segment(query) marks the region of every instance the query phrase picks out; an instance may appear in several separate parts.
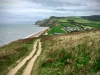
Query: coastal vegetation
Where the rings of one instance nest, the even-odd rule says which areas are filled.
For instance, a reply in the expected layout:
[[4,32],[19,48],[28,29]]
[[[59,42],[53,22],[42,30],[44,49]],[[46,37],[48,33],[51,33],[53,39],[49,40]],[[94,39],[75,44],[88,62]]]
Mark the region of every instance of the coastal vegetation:
[[0,69],[0,75],[6,75],[6,74],[9,70],[10,69],[13,67],[19,62],[32,51],[33,44],[35,40],[36,39],[28,38],[26,39],[21,39],[10,43],[10,44],[2,46],[1,48],[0,46],[0,66],[1,64]]
[[[78,16],[64,17],[57,17],[53,16],[48,19],[42,20],[43,21],[38,21],[37,20],[36,25],[44,26],[48,26],[51,28],[47,31],[48,35],[61,34],[72,32],[81,31],[87,30],[96,29],[100,28],[100,18],[99,20],[100,17],[98,16],[86,16],[88,17],[84,16]],[[95,20],[96,17],[97,20]],[[89,18],[92,17],[91,19]]]
[[[20,39],[16,41],[14,41],[6,45],[0,47],[0,75],[5,75],[20,62],[31,53],[34,49],[33,45],[35,45],[36,43],[36,50],[35,52],[29,60],[27,60],[25,64],[20,68],[16,74],[17,75],[22,75],[25,69],[31,60],[38,52],[40,48],[40,46],[42,50],[40,55],[38,57],[37,55],[37,60],[35,62],[31,72],[30,75],[100,75],[100,21],[99,16],[94,16],[80,16],[62,17],[58,17],[52,16],[48,19],[42,20],[43,21],[38,21],[37,20],[36,25],[45,26],[50,28],[38,37],[37,38],[33,37],[24,39]],[[40,45],[41,42],[42,48]],[[36,40],[40,40],[38,41]],[[37,41],[37,43],[35,42]]]
[[37,60],[33,69],[33,70],[37,68],[38,68],[38,72],[37,70],[35,70],[35,74],[34,74],[34,70],[31,75],[61,75],[99,75],[100,73],[100,63],[99,65],[100,61],[100,29],[98,30],[94,30],[86,31],[76,32],[60,35],[62,34],[58,35],[48,36],[44,36],[41,38],[42,44],[42,49],[43,49],[41,54],[39,58]]

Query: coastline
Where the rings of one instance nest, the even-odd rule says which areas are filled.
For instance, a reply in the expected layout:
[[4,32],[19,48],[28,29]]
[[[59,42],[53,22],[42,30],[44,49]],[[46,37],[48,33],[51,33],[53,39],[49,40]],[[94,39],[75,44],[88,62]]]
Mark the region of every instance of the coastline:
[[46,27],[46,28],[37,32],[26,37],[23,39],[29,38],[38,37],[42,34],[47,30],[50,28],[48,27]]
[[[50,28],[48,27],[45,28],[39,31],[28,36],[23,38],[19,38],[21,39],[25,39],[30,38],[38,37],[42,34],[47,30]],[[14,40],[8,43],[1,45],[0,46],[1,47],[7,45],[12,42],[15,41],[20,40],[18,39],[16,40]]]

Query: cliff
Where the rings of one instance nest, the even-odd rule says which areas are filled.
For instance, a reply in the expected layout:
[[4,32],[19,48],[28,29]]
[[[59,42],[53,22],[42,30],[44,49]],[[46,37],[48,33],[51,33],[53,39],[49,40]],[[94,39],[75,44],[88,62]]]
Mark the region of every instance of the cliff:
[[43,19],[45,20],[38,21],[34,24],[36,25],[45,26],[51,26],[52,22],[52,20],[50,19]]
[[58,19],[65,18],[63,17],[58,17],[52,16],[48,19],[40,20],[35,23],[35,25],[43,26],[46,27],[47,26],[52,27],[53,25],[58,26],[59,24]]
[[[35,23],[35,25],[44,26],[45,27],[50,26],[48,27],[57,26],[61,23],[65,23],[69,22],[70,23],[75,24],[75,20],[78,24],[77,20],[80,21],[78,20],[83,21],[87,20],[91,21],[95,21],[94,22],[100,21],[100,15],[94,15],[90,16],[76,16],[62,17],[57,17],[53,16],[49,17],[49,19],[40,20]],[[84,19],[85,20],[83,20],[83,19]]]

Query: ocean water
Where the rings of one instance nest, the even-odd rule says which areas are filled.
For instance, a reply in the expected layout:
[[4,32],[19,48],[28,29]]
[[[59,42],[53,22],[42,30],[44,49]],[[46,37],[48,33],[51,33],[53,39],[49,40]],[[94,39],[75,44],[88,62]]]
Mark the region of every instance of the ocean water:
[[7,44],[13,41],[20,39],[26,38],[26,37],[35,33],[44,29],[46,28],[44,27],[39,27],[38,25],[28,24],[0,24],[0,46],[2,46]]

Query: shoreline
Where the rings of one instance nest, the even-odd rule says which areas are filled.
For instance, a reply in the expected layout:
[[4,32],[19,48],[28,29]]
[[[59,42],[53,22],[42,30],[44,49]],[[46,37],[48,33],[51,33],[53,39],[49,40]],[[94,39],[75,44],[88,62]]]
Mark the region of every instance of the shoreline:
[[28,36],[22,39],[30,38],[37,37],[38,37],[42,34],[47,30],[50,28],[48,27],[47,27],[44,29],[39,31]]
[[[48,27],[45,28],[37,32],[30,35],[26,37],[15,40],[14,41],[17,41],[21,39],[34,38],[35,36],[35,38],[40,36],[42,34],[47,30],[50,28]],[[12,41],[8,43],[3,45],[0,45],[0,47],[7,45],[12,42],[14,42]]]

